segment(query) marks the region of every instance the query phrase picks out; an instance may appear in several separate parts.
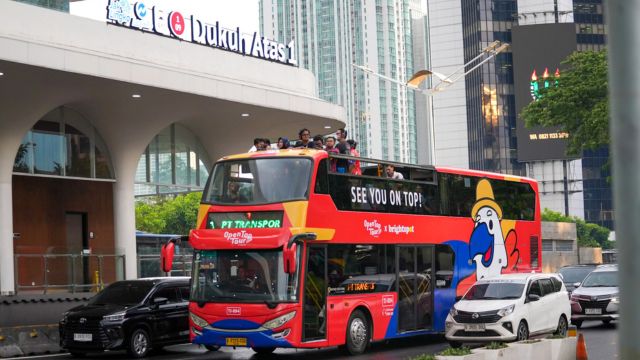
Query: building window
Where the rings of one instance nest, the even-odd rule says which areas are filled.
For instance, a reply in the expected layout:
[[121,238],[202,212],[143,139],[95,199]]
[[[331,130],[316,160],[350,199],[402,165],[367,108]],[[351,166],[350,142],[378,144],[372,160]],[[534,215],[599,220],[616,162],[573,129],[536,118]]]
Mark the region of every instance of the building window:
[[47,175],[86,178],[113,179],[114,177],[107,149],[95,128],[84,117],[74,110],[67,107],[60,107],[45,115],[24,137],[18,149],[14,163],[14,172]]
[[178,124],[172,124],[156,135],[140,158],[135,179],[135,196],[142,196],[199,191],[203,190],[209,174],[210,161],[208,155],[195,135],[188,129]]
[[546,251],[550,252],[553,251],[553,240],[542,240],[542,245],[543,251],[548,252]]
[[568,241],[556,240],[555,243],[555,251],[570,252],[574,251],[573,245],[573,241]]

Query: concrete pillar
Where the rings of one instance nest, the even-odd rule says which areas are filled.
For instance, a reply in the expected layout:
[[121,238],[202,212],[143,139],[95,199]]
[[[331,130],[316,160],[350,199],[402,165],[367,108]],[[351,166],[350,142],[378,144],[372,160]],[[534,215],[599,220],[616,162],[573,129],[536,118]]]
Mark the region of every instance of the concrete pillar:
[[[137,264],[135,212],[134,185],[135,173],[138,159],[132,160],[130,154],[125,161],[117,162],[116,158],[112,158],[116,174],[117,181],[114,185],[114,224],[115,244],[116,254],[125,254],[125,264],[124,279],[133,279],[137,278]],[[121,272],[116,275],[120,276]]]
[[14,258],[13,233],[12,190],[11,175],[7,181],[6,176],[1,176],[0,179],[0,295],[11,295],[15,293],[14,266]]

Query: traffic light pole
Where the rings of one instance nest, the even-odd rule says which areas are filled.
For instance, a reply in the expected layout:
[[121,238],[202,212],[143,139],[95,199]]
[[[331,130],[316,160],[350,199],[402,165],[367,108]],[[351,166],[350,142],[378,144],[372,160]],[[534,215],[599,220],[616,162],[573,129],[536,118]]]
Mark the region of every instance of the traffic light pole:
[[620,296],[621,304],[619,335],[620,359],[640,359],[640,343],[638,339],[638,324],[640,324],[640,311],[637,306],[640,293],[638,282],[640,278],[640,220],[640,192],[638,188],[640,181],[640,100],[640,72],[638,68],[640,57],[640,2],[625,0],[605,0],[607,20],[609,28],[609,59],[610,123],[612,149],[615,211],[616,242],[618,247]]

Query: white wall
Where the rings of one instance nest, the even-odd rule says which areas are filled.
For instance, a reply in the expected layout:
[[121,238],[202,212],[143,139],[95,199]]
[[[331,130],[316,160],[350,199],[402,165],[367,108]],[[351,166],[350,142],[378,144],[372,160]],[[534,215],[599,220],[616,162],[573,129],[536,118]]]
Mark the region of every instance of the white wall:
[[[465,81],[462,79],[443,92],[436,94],[433,98],[433,113],[435,145],[435,165],[468,168],[469,164]],[[432,70],[444,74],[452,73],[464,65],[461,2],[448,0],[429,0],[428,5],[430,40],[430,48]]]

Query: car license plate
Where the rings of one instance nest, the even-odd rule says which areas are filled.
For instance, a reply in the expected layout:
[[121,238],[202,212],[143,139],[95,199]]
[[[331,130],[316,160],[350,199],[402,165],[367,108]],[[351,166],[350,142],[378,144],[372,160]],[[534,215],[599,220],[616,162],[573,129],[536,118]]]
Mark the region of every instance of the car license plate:
[[484,332],[485,330],[485,324],[466,324],[465,327],[465,331],[472,332]]
[[247,339],[245,338],[226,338],[226,345],[229,346],[247,346]]
[[598,309],[591,309],[587,308],[586,310],[585,308],[585,314],[590,315],[598,315],[602,314],[602,309],[596,308]]
[[92,340],[92,334],[74,333],[74,341],[81,342],[91,342]]

